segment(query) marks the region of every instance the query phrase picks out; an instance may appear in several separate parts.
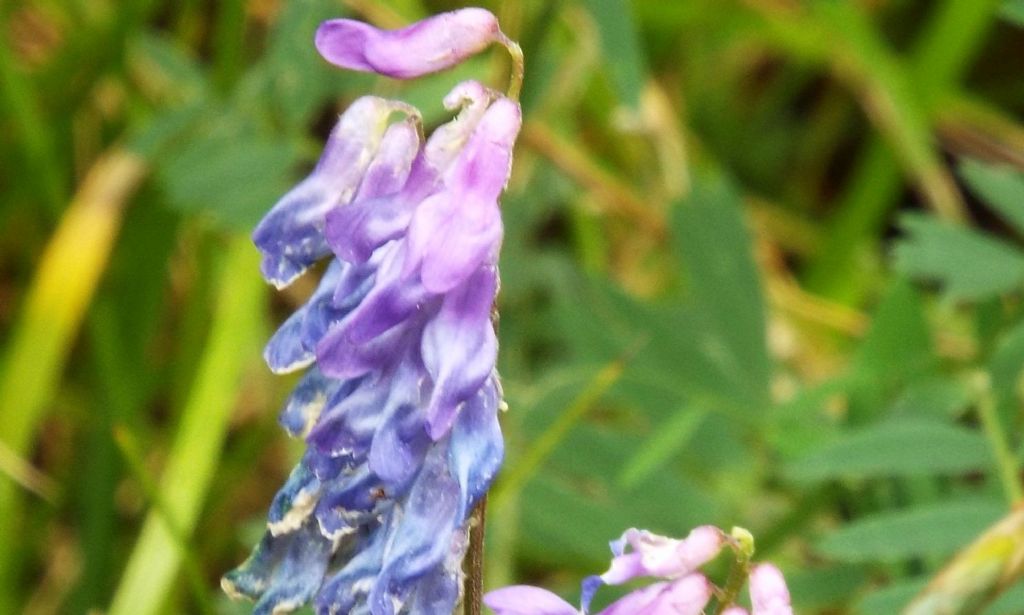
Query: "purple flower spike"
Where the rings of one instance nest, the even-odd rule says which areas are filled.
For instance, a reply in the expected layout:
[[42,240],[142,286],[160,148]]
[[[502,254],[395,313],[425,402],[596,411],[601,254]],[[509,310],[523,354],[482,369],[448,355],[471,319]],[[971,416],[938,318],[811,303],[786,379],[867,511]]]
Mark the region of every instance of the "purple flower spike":
[[408,79],[448,69],[477,53],[502,37],[496,17],[488,11],[478,8],[468,8],[434,16],[398,30],[385,31],[361,22],[345,19],[330,20],[322,24],[316,32],[315,46],[326,60],[340,67],[363,72],[371,72],[399,79]]
[[[452,612],[460,596],[470,516],[499,471],[504,451],[498,415],[502,394],[495,369],[497,346],[491,315],[498,286],[497,258],[503,230],[497,201],[508,180],[514,141],[522,123],[518,104],[472,80],[455,86],[443,104],[458,115],[421,142],[420,114],[403,103],[370,97],[357,100],[339,121],[314,172],[273,207],[254,233],[267,279],[282,288],[322,257],[335,256],[310,299],[278,329],[266,347],[265,358],[273,372],[289,372],[308,367],[278,419],[289,433],[306,441],[305,455],[271,503],[264,539],[246,564],[224,578],[230,593],[256,599],[258,613],[286,613],[312,601],[318,615],[432,615]],[[318,48],[332,63],[404,78],[447,68],[495,41],[510,45],[487,10],[467,9],[431,18],[403,30],[387,32],[346,20],[327,21],[317,33]]]
[[753,615],[793,615],[788,589],[781,571],[772,564],[763,563],[755,565],[750,575],[750,592],[753,609]]

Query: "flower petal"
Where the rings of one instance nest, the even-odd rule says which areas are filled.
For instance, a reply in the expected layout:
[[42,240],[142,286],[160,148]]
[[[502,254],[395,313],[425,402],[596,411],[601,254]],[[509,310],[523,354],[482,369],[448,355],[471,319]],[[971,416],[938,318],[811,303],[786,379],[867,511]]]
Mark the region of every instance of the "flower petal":
[[483,603],[498,615],[578,615],[580,611],[550,591],[532,586],[519,585],[502,588],[488,593],[483,597]]
[[284,408],[278,418],[279,424],[287,430],[290,435],[298,437],[307,434],[312,428],[329,399],[335,396],[342,387],[346,384],[339,380],[326,378],[315,365],[303,376],[289,397]]
[[712,586],[702,574],[691,574],[675,581],[656,583],[630,593],[618,600],[602,611],[599,615],[702,615],[704,608],[710,600],[712,593]]
[[453,426],[449,442],[449,463],[460,485],[460,518],[467,518],[480,499],[486,492],[501,466],[504,453],[504,444],[497,415],[500,393],[496,379],[492,377],[477,393],[467,400]]
[[376,97],[368,97],[357,99],[339,119],[328,140],[319,163],[309,176],[281,198],[261,221],[253,233],[253,241],[263,254],[261,269],[265,278],[279,289],[287,286],[311,265],[330,252],[322,234],[326,214],[332,209],[349,201],[357,189],[386,129],[389,116],[404,105]]
[[398,30],[385,31],[361,22],[345,19],[331,20],[323,23],[316,32],[315,43],[320,54],[331,63],[347,69],[376,73],[396,78],[407,79],[447,69],[480,51],[499,38],[500,32],[496,18],[487,10],[476,8],[468,8],[434,16]]
[[324,486],[314,512],[321,532],[324,536],[333,540],[356,533],[359,529],[370,525],[380,511],[393,505],[390,496],[383,488],[379,479],[364,464],[339,474]]
[[[619,540],[612,543],[612,549],[617,555],[608,571],[601,577],[604,582],[610,584],[620,584],[637,577],[646,576],[673,578],[689,574],[718,555],[725,543],[725,538],[721,530],[712,526],[700,526],[691,531],[685,539],[678,540],[654,534],[645,530],[628,529]],[[633,550],[628,554],[625,550],[627,546]]]
[[749,589],[751,597],[753,615],[792,615],[793,611],[790,604],[790,595],[784,578],[780,570],[771,564],[763,563],[754,566],[749,577]]
[[[402,506],[400,521],[393,532],[381,571],[369,599],[371,610],[376,614],[388,614],[398,610],[394,605],[403,603],[413,589],[412,583],[444,563],[453,547],[453,540],[461,540],[461,534],[456,530],[463,522],[458,517],[459,489],[449,470],[445,451],[439,447],[433,447]],[[460,574],[455,569],[452,574]]]
[[[366,597],[373,587],[380,568],[388,540],[387,530],[392,514],[387,514],[382,521],[361,535],[354,536],[349,548],[344,565],[336,572],[328,577],[317,594],[315,603],[317,615],[336,615],[342,613],[350,613],[357,604],[365,605]],[[369,609],[361,609],[358,613],[365,614]]]
[[307,437],[307,442],[316,448],[321,455],[336,456],[354,453],[363,455],[369,446],[382,418],[380,410],[387,402],[390,392],[390,377],[382,375],[364,377],[354,389],[345,396],[337,395],[329,402],[315,425]]
[[289,373],[310,365],[315,359],[314,347],[325,331],[329,322],[341,318],[346,311],[336,309],[333,303],[334,290],[343,276],[343,272],[348,266],[335,261],[326,270],[316,290],[306,303],[289,317],[269,340],[264,350],[264,358],[271,371],[278,374]]
[[497,341],[491,321],[491,310],[497,288],[497,272],[494,266],[480,269],[462,285],[447,294],[437,315],[429,321],[423,332],[422,353],[424,364],[434,383],[426,415],[430,436],[436,440],[443,436],[450,427],[460,404],[474,395],[493,372],[497,355]]
[[436,129],[414,161],[401,190],[391,191],[377,190],[360,194],[350,206],[333,210],[327,215],[325,235],[330,246],[338,257],[352,263],[365,263],[377,248],[400,236],[406,231],[416,207],[428,196],[440,189],[442,176],[459,153],[495,95],[474,80],[458,84],[444,101],[449,109],[462,109],[456,118]]
[[274,497],[268,516],[268,528],[271,533],[276,536],[294,531],[304,524],[316,505],[322,487],[321,483],[307,463],[304,458],[293,470],[285,484]]
[[500,97],[487,110],[461,152],[445,174],[443,191],[429,198],[417,208],[410,225],[408,234],[409,250],[405,265],[406,274],[419,266],[423,286],[432,293],[444,293],[464,281],[485,261],[494,263],[503,232],[497,201],[509,177],[513,145],[521,124],[521,112],[518,104]]
[[222,578],[221,585],[225,592],[232,597],[247,597],[258,601],[253,610],[253,614],[264,615],[292,611],[311,600],[322,582],[332,551],[332,543],[319,534],[314,523],[307,523],[298,531],[275,537],[268,531],[245,562]]

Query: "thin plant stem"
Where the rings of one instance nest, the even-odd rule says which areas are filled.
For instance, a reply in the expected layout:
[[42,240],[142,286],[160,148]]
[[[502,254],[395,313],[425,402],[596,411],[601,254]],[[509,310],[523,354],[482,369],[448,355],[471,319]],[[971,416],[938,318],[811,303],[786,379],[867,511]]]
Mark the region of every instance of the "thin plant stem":
[[466,561],[467,574],[463,607],[464,615],[481,615],[482,611],[483,580],[484,572],[484,552],[486,509],[487,500],[485,494],[475,508],[471,516],[469,526],[469,543]]
[[215,311],[201,361],[182,413],[180,424],[159,484],[159,492],[164,495],[165,510],[154,509],[148,515],[108,613],[112,615],[156,615],[163,611],[183,561],[181,553],[175,546],[182,541],[168,527],[166,518],[171,518],[181,537],[189,537],[198,523],[202,506],[213,481],[246,366],[258,355],[259,339],[262,333],[260,322],[266,289],[259,277],[240,273],[254,270],[256,254],[246,236],[232,238],[222,257]]
[[1024,495],[1019,478],[1019,469],[1014,455],[1008,446],[1006,434],[1001,421],[997,414],[994,400],[991,394],[986,392],[978,399],[977,410],[984,431],[991,445],[1004,494],[1010,504],[1016,504],[1022,501]]
[[736,602],[744,585],[749,577],[752,557],[755,549],[753,536],[745,528],[733,527],[727,543],[732,549],[734,553],[734,558],[726,583],[718,595],[718,602],[714,614],[720,615],[730,606]]

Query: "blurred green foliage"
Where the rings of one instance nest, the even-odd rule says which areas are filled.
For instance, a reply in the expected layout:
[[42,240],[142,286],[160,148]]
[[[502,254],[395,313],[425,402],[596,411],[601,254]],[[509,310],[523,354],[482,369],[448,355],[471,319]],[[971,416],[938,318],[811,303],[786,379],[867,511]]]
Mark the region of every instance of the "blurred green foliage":
[[[784,567],[801,613],[891,613],[907,602],[948,560],[1021,498],[1024,245],[1024,4],[1019,0],[524,0],[487,3],[526,52],[525,125],[504,209],[507,223],[501,301],[501,364],[507,398],[507,465],[489,510],[488,586],[524,581],[547,583],[574,599],[578,579],[607,565],[607,541],[631,525],[679,536],[699,523],[746,526],[758,537],[759,555]],[[350,14],[391,28],[461,3],[353,0],[202,1],[27,0],[0,4],[0,537],[0,613],[244,613],[218,593],[218,575],[242,559],[259,532],[267,504],[301,449],[275,426],[275,412],[294,381],[271,376],[261,365],[258,345],[313,286],[309,279],[278,295],[258,284],[254,251],[243,237],[276,198],[311,167],[336,112],[362,92],[401,96],[423,107],[428,123],[444,119],[439,98],[453,83],[470,76],[501,84],[507,61],[498,51],[413,85],[332,70],[316,56],[311,33],[323,18]],[[1013,589],[985,611],[994,614],[1024,611],[1024,590]]]

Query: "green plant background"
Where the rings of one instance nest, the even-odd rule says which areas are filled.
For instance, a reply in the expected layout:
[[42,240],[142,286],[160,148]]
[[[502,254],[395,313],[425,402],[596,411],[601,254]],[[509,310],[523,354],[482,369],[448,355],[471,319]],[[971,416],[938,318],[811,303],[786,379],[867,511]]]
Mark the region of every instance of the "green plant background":
[[[784,568],[800,613],[894,613],[953,555],[1021,498],[1024,242],[1024,0],[513,0],[487,3],[526,52],[525,125],[504,207],[506,224],[500,330],[508,455],[489,507],[487,587],[523,582],[547,584],[575,602],[578,580],[607,566],[607,542],[632,525],[679,536],[696,524],[742,525],[758,537],[758,555]],[[302,448],[276,426],[275,413],[295,380],[271,375],[260,362],[260,345],[312,288],[310,279],[277,294],[260,282],[248,229],[314,163],[333,118],[353,98],[368,91],[403,97],[422,107],[429,124],[444,121],[440,98],[454,82],[472,76],[500,86],[509,67],[498,50],[445,74],[408,84],[332,70],[315,55],[310,38],[320,19],[350,14],[391,28],[460,4],[411,0],[178,0],[26,0],[0,6],[0,613],[245,613],[219,593],[217,577],[242,559],[261,532],[265,508]],[[986,613],[1024,612],[1024,588],[1007,591]]]

